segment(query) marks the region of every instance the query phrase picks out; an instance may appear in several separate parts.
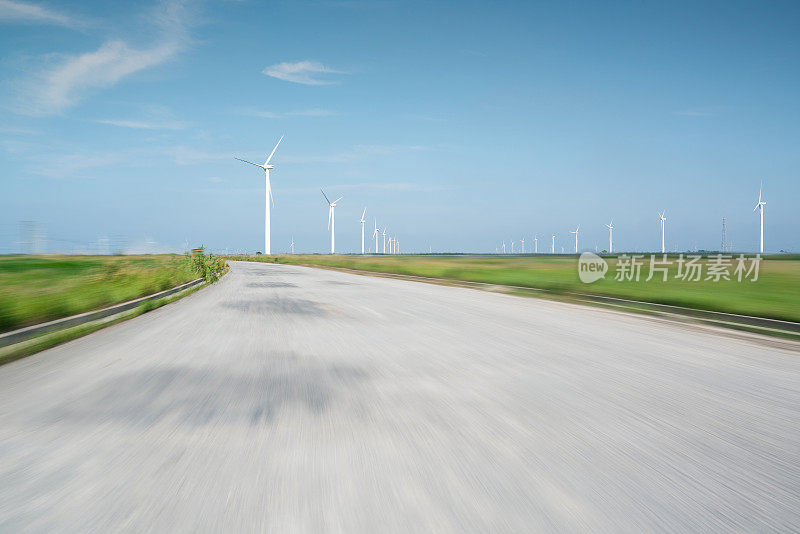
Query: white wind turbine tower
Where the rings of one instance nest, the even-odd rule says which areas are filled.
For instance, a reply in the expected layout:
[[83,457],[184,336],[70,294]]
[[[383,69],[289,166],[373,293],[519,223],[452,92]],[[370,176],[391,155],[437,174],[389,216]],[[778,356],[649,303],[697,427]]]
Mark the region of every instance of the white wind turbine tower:
[[511,245],[511,253],[513,254],[515,253],[515,249],[514,247],[515,243],[512,239],[510,243]]
[[375,249],[374,251],[376,255],[379,251],[378,250],[378,241],[379,231],[377,227],[377,222],[375,218],[373,236],[375,243]]
[[551,253],[554,254],[555,252],[555,234],[553,234],[552,237],[552,242]]
[[294,247],[295,243],[294,242],[293,237],[292,235],[291,245],[290,243],[291,249],[291,254],[294,254]]
[[329,205],[329,211],[328,226],[331,231],[331,254],[335,254],[335,218],[334,209],[338,201],[344,197],[340,197],[331,203],[327,196],[321,188],[322,193]]
[[365,252],[365,213],[366,209],[365,207],[360,220],[361,226],[361,254],[363,255]]
[[525,244],[524,236],[521,240],[521,253],[523,254],[525,253],[524,242]]
[[659,214],[661,230],[661,252],[664,253],[665,251],[664,237],[665,235],[665,223],[666,219],[664,210],[663,211],[659,213]]
[[506,252],[506,246],[504,240],[503,240],[502,244],[503,254],[507,253]]
[[383,238],[383,254],[386,254],[386,235],[387,227],[384,227],[382,234]]
[[575,234],[575,253],[579,252],[578,251],[578,236],[579,226],[578,224],[575,231],[571,231],[569,232]]
[[755,211],[760,208],[760,253],[764,253],[764,206],[766,202],[762,200],[762,195],[763,183],[762,181],[760,188],[758,201],[753,211]]
[[264,170],[266,182],[266,198],[265,221],[265,247],[264,254],[271,254],[270,231],[270,202],[274,202],[272,199],[270,176],[270,169],[274,169],[274,166],[269,164],[279,144],[281,143],[283,136],[281,137],[268,157],[263,165],[261,165],[245,160],[238,158],[234,158],[240,161],[248,163],[259,167]]
[[538,236],[536,233],[534,237],[535,248],[534,253],[538,253]]
[[610,224],[606,224],[606,225],[609,230],[609,253],[613,253],[613,219]]

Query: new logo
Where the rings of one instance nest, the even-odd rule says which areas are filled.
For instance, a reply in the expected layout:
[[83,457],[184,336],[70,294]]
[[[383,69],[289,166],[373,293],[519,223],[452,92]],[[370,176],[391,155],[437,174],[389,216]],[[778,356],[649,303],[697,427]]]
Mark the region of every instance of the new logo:
[[578,264],[580,280],[584,283],[592,283],[604,277],[608,269],[608,265],[606,261],[598,255],[591,252],[585,252],[580,255]]

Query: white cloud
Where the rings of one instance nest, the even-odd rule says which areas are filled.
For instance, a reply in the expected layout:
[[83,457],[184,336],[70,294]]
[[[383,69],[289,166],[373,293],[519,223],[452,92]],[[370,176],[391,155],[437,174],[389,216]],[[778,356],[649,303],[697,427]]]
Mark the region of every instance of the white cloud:
[[675,112],[673,113],[677,115],[688,116],[709,116],[712,114],[709,112],[703,111],[687,110],[685,111],[681,111]]
[[170,130],[178,130],[186,128],[186,123],[178,122],[155,122],[131,120],[97,120],[96,123],[134,129],[157,130],[165,129]]
[[126,128],[150,130],[179,130],[187,128],[189,124],[185,122],[177,120],[171,110],[167,107],[155,105],[146,105],[139,108],[136,118],[130,119],[103,119],[95,120],[96,123],[109,125]]
[[107,152],[105,153],[79,153],[63,155],[53,158],[43,159],[41,164],[32,165],[27,169],[29,173],[55,178],[63,178],[75,175],[87,170],[121,164],[128,158],[122,153]]
[[725,106],[710,106],[704,107],[683,110],[672,112],[676,115],[696,117],[702,117],[716,115],[729,109]]
[[305,60],[296,62],[284,62],[273,65],[266,68],[262,71],[265,75],[285,81],[308,85],[325,85],[335,83],[331,81],[320,79],[316,76],[323,74],[346,74],[346,72],[332,69],[316,61]]
[[39,88],[32,93],[34,109],[28,110],[33,114],[49,114],[61,111],[77,103],[89,89],[111,87],[126,76],[169,60],[180,50],[176,43],[164,43],[151,49],[137,50],[122,41],[108,41],[96,51],[68,57],[60,64],[42,73],[39,80]]
[[[436,185],[405,182],[392,182],[386,183],[371,182],[367,183],[356,183],[327,185],[326,189],[341,191],[350,190],[369,191],[401,191],[416,192],[437,191],[444,190],[444,187]],[[319,189],[315,187],[307,188],[281,188],[279,187],[274,189],[275,192],[286,193],[310,193],[317,192]]]
[[28,3],[9,0],[0,0],[0,22],[15,22],[36,23],[63,26],[73,28],[83,26],[85,23],[79,19],[37,4]]
[[220,153],[206,152],[189,147],[183,146],[172,147],[166,152],[173,157],[174,162],[179,165],[195,165],[205,163],[210,161],[229,160],[234,161],[232,153]]
[[388,156],[392,154],[414,152],[429,150],[431,147],[416,145],[355,145],[349,150],[326,155],[313,155],[293,156],[289,154],[282,156],[281,162],[286,163],[299,163],[303,164],[324,163],[339,163],[357,160],[362,160],[374,156]]
[[109,40],[94,51],[76,55],[58,55],[55,64],[48,65],[22,84],[20,111],[34,115],[46,115],[58,113],[78,103],[90,90],[110,87],[132,74],[163,63],[173,59],[188,46],[189,40],[183,4],[177,1],[161,4],[161,8],[149,18],[161,37],[153,46],[140,48],[133,46],[122,40]]
[[296,117],[316,117],[337,115],[336,113],[328,110],[316,108],[306,110],[282,112],[261,111],[248,109],[242,110],[238,112],[240,115],[254,117],[258,118],[277,119]]

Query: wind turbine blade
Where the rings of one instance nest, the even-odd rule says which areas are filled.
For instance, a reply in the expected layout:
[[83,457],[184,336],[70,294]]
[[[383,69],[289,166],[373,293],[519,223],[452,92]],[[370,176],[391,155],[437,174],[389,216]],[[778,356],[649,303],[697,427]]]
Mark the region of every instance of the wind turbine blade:
[[330,205],[331,203],[328,198],[325,194],[323,190],[321,188],[321,191],[326,200],[329,204]]
[[361,219],[363,220],[365,216],[366,208],[364,208],[364,211],[363,211]]
[[281,137],[278,142],[275,146],[272,152],[271,152],[264,165],[268,165],[273,156],[275,152],[282,140],[284,136],[281,136]]
[[328,228],[329,230],[330,228],[331,220],[333,208],[329,206]]
[[239,158],[233,158],[243,162],[248,163],[252,165],[257,166],[263,169],[264,169],[264,166]]
[[269,194],[271,203],[274,208],[274,201],[271,186],[271,182],[269,185]]
[[343,198],[344,197],[340,197],[334,201],[333,204],[335,204]]

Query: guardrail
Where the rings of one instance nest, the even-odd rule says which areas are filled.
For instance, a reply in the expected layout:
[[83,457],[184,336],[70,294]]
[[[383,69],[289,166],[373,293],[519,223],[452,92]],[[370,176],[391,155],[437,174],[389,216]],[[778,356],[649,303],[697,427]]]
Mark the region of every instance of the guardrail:
[[185,290],[204,282],[203,277],[181,285],[150,295],[115,305],[109,307],[51,321],[0,334],[0,347],[8,346],[41,334],[83,324],[108,317],[134,308],[146,302],[159,299]]

